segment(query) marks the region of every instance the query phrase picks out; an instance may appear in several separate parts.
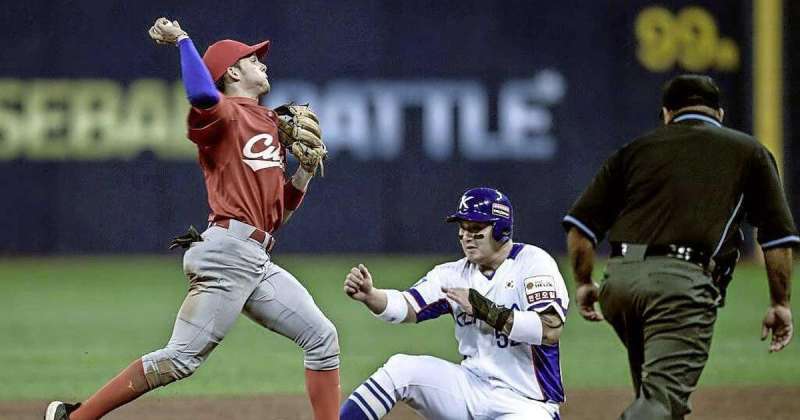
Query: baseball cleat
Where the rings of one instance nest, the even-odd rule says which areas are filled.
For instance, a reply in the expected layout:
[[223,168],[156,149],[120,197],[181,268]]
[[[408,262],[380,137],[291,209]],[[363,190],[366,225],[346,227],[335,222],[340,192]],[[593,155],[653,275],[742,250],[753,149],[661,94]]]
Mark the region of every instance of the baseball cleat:
[[43,420],[69,420],[69,414],[77,409],[80,405],[80,403],[74,404],[65,403],[60,401],[52,401],[48,406]]

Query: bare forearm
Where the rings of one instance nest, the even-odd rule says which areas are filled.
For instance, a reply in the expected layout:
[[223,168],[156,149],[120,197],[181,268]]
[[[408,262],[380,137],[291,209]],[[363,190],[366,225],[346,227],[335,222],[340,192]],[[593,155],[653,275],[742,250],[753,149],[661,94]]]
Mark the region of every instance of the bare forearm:
[[778,305],[789,306],[790,301],[791,287],[792,261],[792,248],[773,248],[768,250],[764,251],[765,264],[767,273],[771,301],[772,305]]
[[568,232],[567,239],[567,245],[569,257],[574,279],[577,284],[590,284],[592,281],[591,277],[594,264],[595,250],[592,242],[575,228],[573,228]]
[[363,302],[368,309],[375,314],[383,313],[386,309],[387,305],[387,295],[385,291],[381,289],[373,289],[369,295]]

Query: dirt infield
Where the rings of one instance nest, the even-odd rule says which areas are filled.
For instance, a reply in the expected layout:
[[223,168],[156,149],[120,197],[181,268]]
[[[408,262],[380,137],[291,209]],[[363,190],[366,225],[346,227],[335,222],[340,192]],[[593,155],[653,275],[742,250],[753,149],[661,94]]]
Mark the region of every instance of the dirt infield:
[[[200,420],[223,419],[248,420],[311,420],[310,408],[304,396],[268,396],[245,398],[205,398],[177,399],[145,398],[119,410],[106,418],[113,420]],[[751,420],[766,419],[775,420],[800,418],[800,387],[773,387],[769,388],[717,388],[698,391],[693,398],[694,414],[687,418],[693,420]],[[568,393],[568,401],[562,409],[562,418],[572,420],[614,419],[630,400],[631,392],[624,390],[574,390]],[[46,402],[15,402],[1,401],[0,406],[0,419],[5,420],[41,419]],[[420,419],[411,410],[401,404],[386,418],[393,420]]]

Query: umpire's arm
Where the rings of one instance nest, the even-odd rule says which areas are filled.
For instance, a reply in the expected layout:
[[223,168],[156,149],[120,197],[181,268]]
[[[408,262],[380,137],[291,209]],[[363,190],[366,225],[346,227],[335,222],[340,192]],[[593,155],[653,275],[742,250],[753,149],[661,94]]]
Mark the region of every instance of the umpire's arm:
[[576,286],[576,300],[579,308],[579,312],[584,319],[591,321],[601,321],[605,318],[595,308],[595,303],[598,299],[598,289],[596,284],[592,281],[591,277],[594,265],[595,251],[594,243],[583,233],[577,227],[573,227],[568,231],[567,238],[567,245],[569,258],[573,276]]
[[570,262],[574,279],[578,286],[592,283],[591,275],[593,270],[595,254],[595,249],[593,244],[590,239],[574,227],[568,231],[567,238],[567,245]]
[[603,321],[603,316],[594,307],[598,299],[598,288],[591,278],[594,266],[595,248],[603,238],[604,234],[613,224],[624,202],[624,189],[625,181],[624,159],[625,147],[608,158],[562,221],[562,225],[567,232],[567,246],[574,280],[576,284],[576,299],[582,318],[591,321]]
[[800,243],[800,239],[788,205],[774,157],[763,145],[758,145],[753,154],[749,163],[744,194],[745,208],[748,220],[757,230],[757,240],[764,252],[765,266],[767,273],[771,303],[762,322],[762,341],[771,333],[770,352],[780,351],[791,341],[793,330],[790,300],[792,265],[792,248]]
[[792,314],[790,307],[790,299],[792,264],[792,249],[788,247],[778,247],[764,250],[765,266],[767,273],[770,293],[771,303],[762,323],[762,330],[761,339],[765,340],[771,331],[772,335],[769,351],[774,352],[779,351],[788,345],[792,338],[793,332]]

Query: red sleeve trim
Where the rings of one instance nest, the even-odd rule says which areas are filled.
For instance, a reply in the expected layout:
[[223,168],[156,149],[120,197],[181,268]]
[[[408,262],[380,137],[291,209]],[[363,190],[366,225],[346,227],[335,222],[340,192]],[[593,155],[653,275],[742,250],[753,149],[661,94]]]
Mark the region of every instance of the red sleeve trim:
[[305,194],[305,192],[298,189],[292,184],[291,180],[288,180],[284,185],[284,208],[287,210],[293,211],[297,209],[301,204]]

